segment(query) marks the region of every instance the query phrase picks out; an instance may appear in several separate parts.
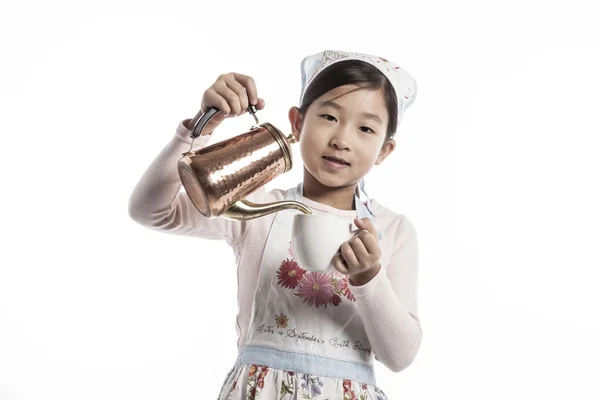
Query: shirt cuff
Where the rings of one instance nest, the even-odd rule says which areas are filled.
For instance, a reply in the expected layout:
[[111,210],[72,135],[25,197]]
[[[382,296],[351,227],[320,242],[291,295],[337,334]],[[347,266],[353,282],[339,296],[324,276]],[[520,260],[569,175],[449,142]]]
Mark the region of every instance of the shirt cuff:
[[[192,143],[191,130],[188,129],[185,124],[192,119],[184,119],[186,120],[180,121],[176,129],[176,134],[179,139],[184,142],[190,144]],[[194,139],[194,144],[204,145],[208,143],[212,135],[201,135]]]
[[348,282],[348,285],[352,293],[357,299],[365,297],[370,295],[378,291],[381,285],[388,281],[388,285],[390,280],[388,280],[385,272],[385,268],[382,266],[374,277],[368,282],[364,284],[359,286],[355,286]]

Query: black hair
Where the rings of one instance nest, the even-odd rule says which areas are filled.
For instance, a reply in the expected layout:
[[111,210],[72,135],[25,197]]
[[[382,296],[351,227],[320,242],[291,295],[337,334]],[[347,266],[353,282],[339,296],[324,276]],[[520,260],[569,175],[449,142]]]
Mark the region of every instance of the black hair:
[[343,85],[354,84],[358,85],[362,88],[377,90],[383,88],[386,106],[389,118],[387,130],[387,139],[391,139],[396,131],[398,123],[398,100],[394,89],[391,83],[383,73],[376,67],[366,62],[358,60],[347,60],[337,62],[331,65],[318,74],[305,91],[300,109],[300,114],[304,117],[310,105],[317,99],[327,92]]

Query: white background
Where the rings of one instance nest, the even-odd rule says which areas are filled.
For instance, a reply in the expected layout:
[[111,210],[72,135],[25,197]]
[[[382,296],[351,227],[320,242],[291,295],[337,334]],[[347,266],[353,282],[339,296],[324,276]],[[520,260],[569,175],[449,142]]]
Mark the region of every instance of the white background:
[[[598,277],[600,232],[599,153],[600,30],[592,1],[338,1],[264,2],[254,1],[194,2],[119,1],[5,1],[0,7],[0,154],[2,233],[0,260],[0,400],[214,399],[236,356],[236,284],[234,258],[226,244],[153,232],[128,219],[128,197],[147,166],[174,134],[178,121],[196,115],[202,94],[221,73],[235,71],[253,76],[268,107],[258,115],[286,131],[288,107],[298,104],[301,57],[327,48],[377,54],[400,64],[416,78],[420,92],[399,127],[396,153],[367,177],[367,191],[385,205],[413,220],[420,238],[419,309],[425,337],[415,363],[397,375],[377,363],[378,382],[391,399],[599,399],[600,345]],[[218,130],[222,138],[244,132],[253,123],[248,115],[224,123]],[[298,151],[294,170],[272,182],[272,187],[289,187],[302,177]]]

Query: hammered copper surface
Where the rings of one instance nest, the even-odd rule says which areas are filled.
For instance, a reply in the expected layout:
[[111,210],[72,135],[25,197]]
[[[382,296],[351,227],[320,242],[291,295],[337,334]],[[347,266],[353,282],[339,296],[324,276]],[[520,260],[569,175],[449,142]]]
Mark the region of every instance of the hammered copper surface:
[[199,150],[185,154],[178,164],[179,173],[186,192],[198,210],[207,217],[214,217],[222,215],[234,204],[270,181],[277,176],[291,169],[292,165],[290,142],[292,135],[287,138],[276,128],[272,124],[265,123],[251,131],[231,138]]

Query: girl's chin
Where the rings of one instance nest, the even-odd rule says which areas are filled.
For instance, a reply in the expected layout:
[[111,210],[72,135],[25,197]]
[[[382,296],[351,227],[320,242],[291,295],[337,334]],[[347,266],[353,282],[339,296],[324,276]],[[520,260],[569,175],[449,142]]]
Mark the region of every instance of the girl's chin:
[[354,180],[348,179],[348,177],[344,177],[337,175],[332,175],[322,171],[318,171],[315,175],[307,170],[304,172],[310,174],[312,178],[320,183],[321,185],[332,188],[337,188],[349,186],[353,184]]

